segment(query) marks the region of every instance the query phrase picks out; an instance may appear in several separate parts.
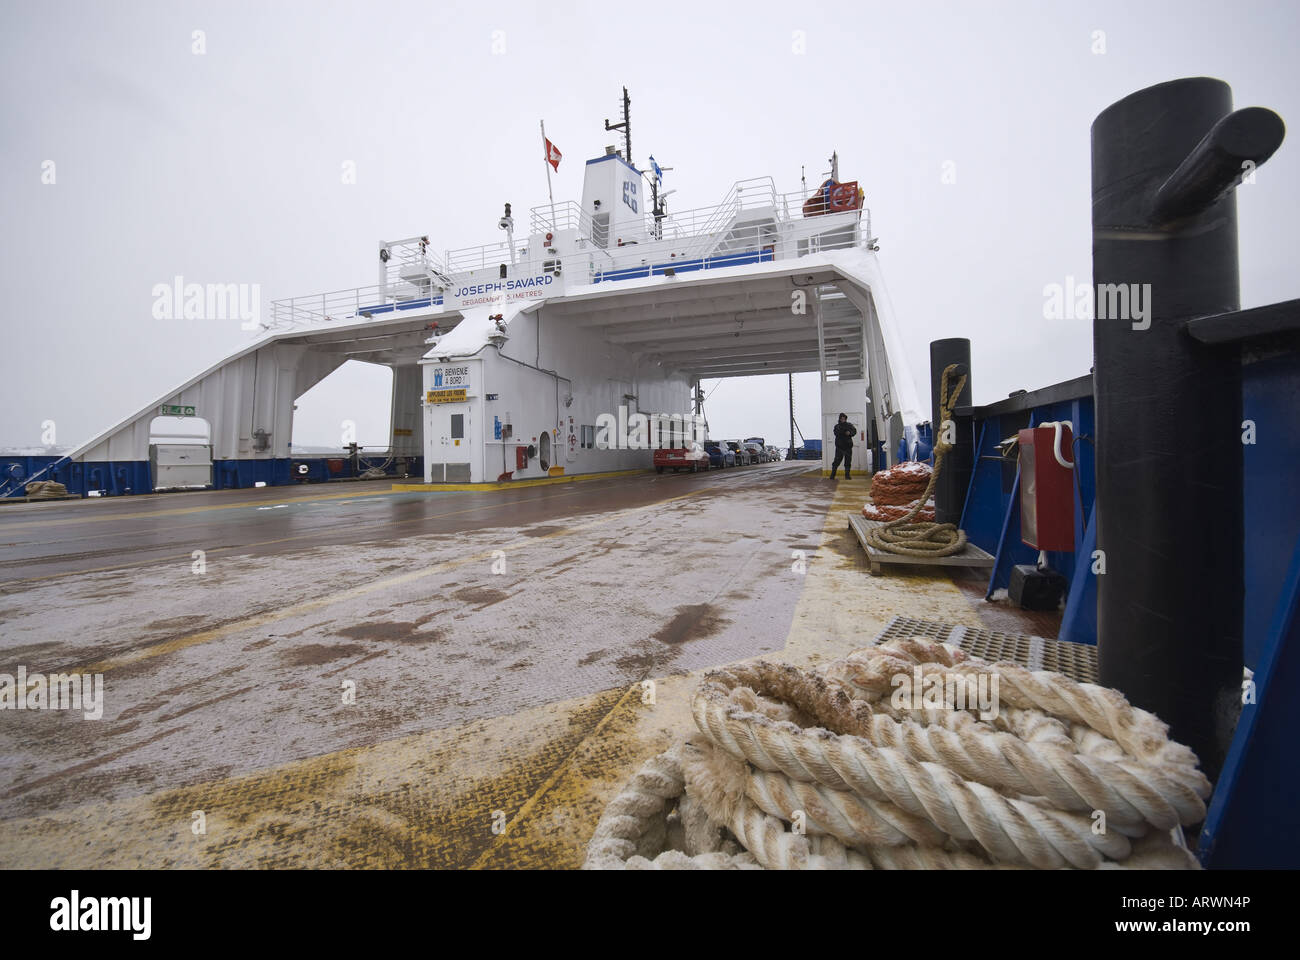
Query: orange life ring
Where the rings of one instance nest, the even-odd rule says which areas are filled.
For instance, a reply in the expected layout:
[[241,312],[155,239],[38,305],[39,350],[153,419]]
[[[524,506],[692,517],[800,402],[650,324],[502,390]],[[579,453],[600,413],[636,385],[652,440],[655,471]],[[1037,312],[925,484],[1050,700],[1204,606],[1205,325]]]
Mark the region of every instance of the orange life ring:
[[858,186],[856,182],[836,184],[831,188],[829,198],[829,209],[834,212],[841,212],[857,208]]

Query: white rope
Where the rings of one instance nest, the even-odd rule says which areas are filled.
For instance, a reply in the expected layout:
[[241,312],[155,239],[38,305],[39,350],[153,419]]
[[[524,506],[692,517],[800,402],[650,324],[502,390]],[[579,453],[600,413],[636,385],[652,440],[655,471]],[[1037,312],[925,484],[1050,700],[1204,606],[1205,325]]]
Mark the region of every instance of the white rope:
[[[649,761],[607,808],[588,847],[586,868],[765,868],[784,869],[1034,868],[1196,865],[1186,851],[1173,848],[1168,831],[1203,819],[1209,786],[1189,749],[1168,740],[1165,724],[1108,689],[1008,663],[986,664],[949,645],[913,639],[863,650],[816,672],[761,661],[707,674],[691,700],[698,736]],[[899,673],[911,677],[918,667],[922,674],[965,678],[996,674],[1002,704],[996,716],[982,721],[972,709],[894,707],[889,696]],[[1102,813],[1106,829],[1095,829]]]

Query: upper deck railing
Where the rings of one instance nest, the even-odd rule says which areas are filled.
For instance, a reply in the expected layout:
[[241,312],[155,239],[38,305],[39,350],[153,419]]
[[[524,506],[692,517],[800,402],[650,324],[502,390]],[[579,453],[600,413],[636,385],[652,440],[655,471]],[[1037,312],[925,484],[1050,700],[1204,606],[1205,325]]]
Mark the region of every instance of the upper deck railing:
[[581,204],[575,201],[563,201],[530,208],[530,226],[533,233],[555,232],[573,229],[577,229],[581,235],[590,238],[593,233],[593,224],[591,215],[582,209]]
[[[807,217],[803,210],[817,188],[779,193],[771,176],[736,181],[719,204],[656,216],[651,212],[644,214],[644,239],[621,246],[604,246],[593,239],[594,227],[591,216],[572,200],[531,207],[528,222],[531,233],[577,230],[579,251],[559,257],[565,276],[587,283],[648,273],[657,262],[698,263],[697,270],[736,264],[742,251],[763,252],[762,260],[783,259],[854,245],[870,246],[874,240],[868,208],[833,212],[823,206]],[[442,291],[505,265],[528,264],[540,270],[542,261],[557,259],[531,247],[525,238],[476,246],[434,252],[425,238],[391,244],[391,258],[386,262],[385,283],[273,301],[266,328],[363,318],[405,310],[433,308],[443,304]]]

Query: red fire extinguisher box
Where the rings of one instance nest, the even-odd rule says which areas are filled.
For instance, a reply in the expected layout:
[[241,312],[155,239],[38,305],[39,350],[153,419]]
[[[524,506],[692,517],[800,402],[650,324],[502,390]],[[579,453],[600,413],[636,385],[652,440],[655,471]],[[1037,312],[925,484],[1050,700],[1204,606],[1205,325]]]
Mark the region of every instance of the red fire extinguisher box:
[[1067,422],[1020,430],[1018,434],[1020,473],[1021,537],[1024,543],[1040,551],[1074,551],[1074,513],[1073,440],[1071,427]]

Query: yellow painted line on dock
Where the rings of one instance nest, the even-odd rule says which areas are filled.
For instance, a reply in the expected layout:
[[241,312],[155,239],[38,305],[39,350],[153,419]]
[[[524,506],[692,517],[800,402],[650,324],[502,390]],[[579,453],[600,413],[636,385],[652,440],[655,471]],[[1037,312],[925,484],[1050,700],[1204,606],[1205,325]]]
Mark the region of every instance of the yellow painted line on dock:
[[[527,819],[542,799],[568,772],[571,764],[587,745],[597,739],[615,715],[627,702],[632,695],[640,690],[639,684],[629,687],[615,704],[577,744],[521,806],[512,819],[518,824]],[[467,868],[478,869],[506,843],[509,832],[508,826]],[[512,868],[542,867],[546,865],[511,862]]]

